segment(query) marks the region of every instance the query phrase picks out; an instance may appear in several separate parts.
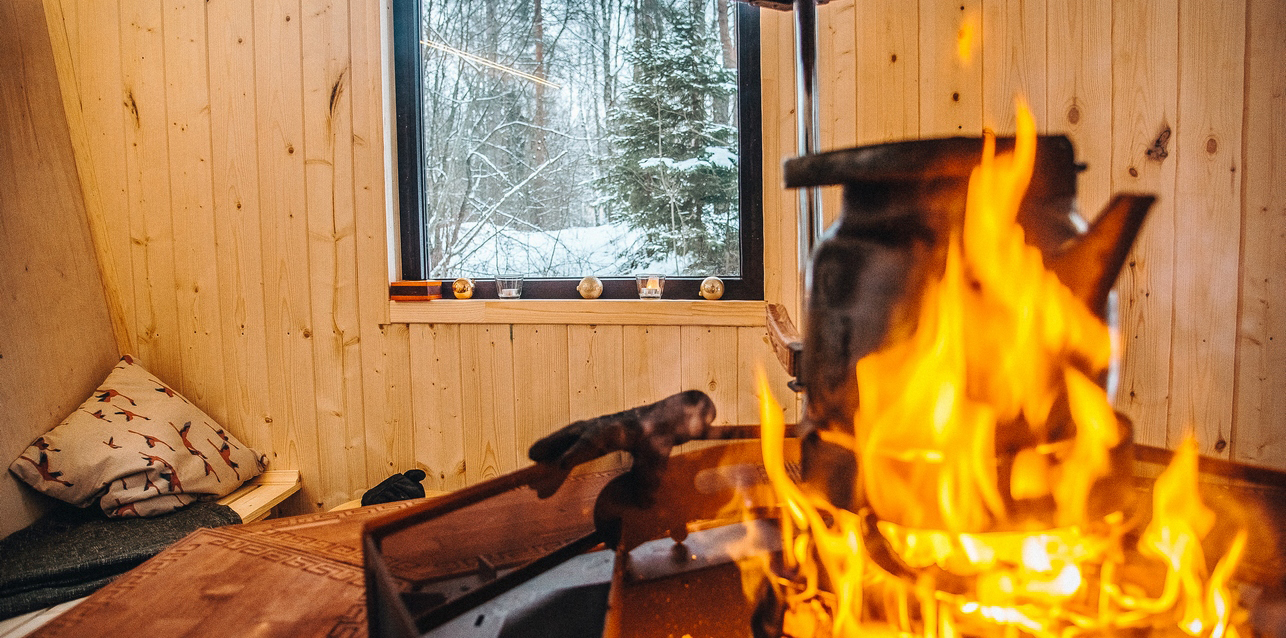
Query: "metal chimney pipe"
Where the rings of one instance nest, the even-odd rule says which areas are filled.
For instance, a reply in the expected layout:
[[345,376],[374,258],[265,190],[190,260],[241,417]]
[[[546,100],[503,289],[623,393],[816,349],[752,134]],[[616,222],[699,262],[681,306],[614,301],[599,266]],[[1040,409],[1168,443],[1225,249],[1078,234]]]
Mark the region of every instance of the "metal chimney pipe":
[[[795,23],[798,150],[800,156],[812,155],[819,151],[820,136],[819,132],[820,110],[816,97],[818,44],[817,27],[817,0],[793,0]],[[800,188],[797,238],[798,261],[801,283],[798,293],[800,325],[806,325],[807,298],[811,285],[811,256],[815,245],[820,239],[823,226],[823,213],[820,187]]]

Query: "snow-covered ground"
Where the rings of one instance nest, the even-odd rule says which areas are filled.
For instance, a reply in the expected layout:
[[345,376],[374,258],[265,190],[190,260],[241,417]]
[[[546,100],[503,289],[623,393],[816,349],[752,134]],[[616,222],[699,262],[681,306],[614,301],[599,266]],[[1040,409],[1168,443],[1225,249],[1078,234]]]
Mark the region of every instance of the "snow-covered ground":
[[449,272],[435,272],[434,276],[458,276],[487,277],[499,272],[520,273],[530,277],[630,276],[643,271],[678,272],[683,263],[664,263],[650,264],[638,269],[630,269],[620,256],[628,254],[641,241],[643,232],[620,223],[613,223],[596,226],[568,228],[554,231],[526,231],[509,228],[498,228],[490,224],[466,224],[461,236],[473,236],[458,252],[462,257],[446,267]]

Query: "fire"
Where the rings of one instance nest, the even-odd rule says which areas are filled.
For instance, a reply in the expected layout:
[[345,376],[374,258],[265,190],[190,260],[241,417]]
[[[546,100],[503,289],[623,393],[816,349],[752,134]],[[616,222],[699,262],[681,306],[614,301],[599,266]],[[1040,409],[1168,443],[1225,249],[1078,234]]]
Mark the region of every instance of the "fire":
[[859,512],[839,508],[787,477],[782,456],[783,424],[779,407],[761,377],[763,460],[781,503],[782,565],[770,578],[776,597],[785,605],[784,634],[791,636],[921,635],[926,636],[989,635],[1064,636],[1171,627],[1195,636],[1236,636],[1230,577],[1245,547],[1243,531],[1208,574],[1202,543],[1214,526],[1214,516],[1198,496],[1195,444],[1185,444],[1154,486],[1152,519],[1141,532],[1122,510],[1094,506],[1096,489],[1113,474],[1112,453],[1126,436],[1101,385],[1111,359],[1111,331],[1045,267],[1040,251],[1026,243],[1016,215],[1032,175],[1036,144],[1035,123],[1020,103],[1014,151],[997,154],[994,136],[986,134],[981,160],[971,176],[963,223],[949,239],[943,272],[924,292],[913,329],[857,362],[859,404],[852,435],[822,430],[822,440],[849,448],[857,458]]

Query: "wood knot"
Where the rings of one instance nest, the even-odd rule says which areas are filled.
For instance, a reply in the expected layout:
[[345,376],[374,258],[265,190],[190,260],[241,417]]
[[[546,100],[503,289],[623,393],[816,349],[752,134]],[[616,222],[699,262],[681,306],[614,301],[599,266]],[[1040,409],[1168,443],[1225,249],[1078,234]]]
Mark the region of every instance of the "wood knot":
[[1168,151],[1167,147],[1172,133],[1171,128],[1166,124],[1151,145],[1145,153],[1148,158],[1155,161],[1160,161],[1168,157]]
[[891,62],[893,63],[897,62],[898,58],[897,54],[893,53],[892,55],[891,53]]
[[958,102],[960,98],[959,93],[957,92],[953,92],[952,96],[952,100],[956,102]]
[[288,144],[286,149],[288,154],[294,155],[295,149],[292,144]]
[[1216,452],[1222,452],[1227,446],[1227,442],[1221,437],[1214,443],[1214,448]]
[[1138,172],[1136,168],[1134,167],[1129,167],[1128,172],[1131,177],[1138,177]]
[[1218,150],[1218,143],[1214,136],[1210,136],[1206,141],[1205,149],[1208,154],[1215,154]]
[[1077,106],[1074,105],[1068,109],[1067,118],[1070,123],[1074,125],[1080,121],[1081,117],[1081,112]]
[[304,328],[302,332],[302,336],[305,338],[311,338],[312,334],[312,331],[308,328]]

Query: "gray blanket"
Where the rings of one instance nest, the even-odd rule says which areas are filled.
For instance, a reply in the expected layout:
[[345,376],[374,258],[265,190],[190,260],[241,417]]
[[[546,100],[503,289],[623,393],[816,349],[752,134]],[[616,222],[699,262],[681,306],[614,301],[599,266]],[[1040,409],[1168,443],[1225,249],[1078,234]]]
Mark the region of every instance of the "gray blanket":
[[68,506],[60,506],[28,527],[0,540],[0,620],[84,596],[102,587],[118,576],[138,565],[198,528],[241,523],[240,517],[230,508],[210,502],[198,502],[183,510],[155,518],[108,519],[96,508],[81,509]]

